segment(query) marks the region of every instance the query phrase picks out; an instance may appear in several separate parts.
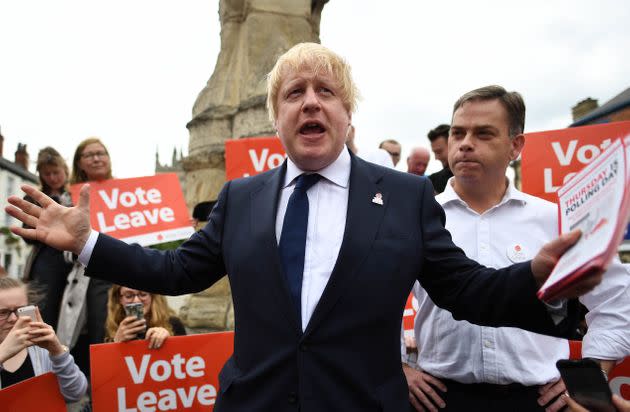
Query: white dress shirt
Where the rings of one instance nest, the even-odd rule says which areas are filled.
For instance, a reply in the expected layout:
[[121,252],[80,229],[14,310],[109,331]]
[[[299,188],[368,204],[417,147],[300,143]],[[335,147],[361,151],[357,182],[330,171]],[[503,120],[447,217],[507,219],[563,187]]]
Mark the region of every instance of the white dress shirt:
[[[317,172],[323,177],[308,190],[309,208],[301,298],[302,329],[305,330],[327,284],[337,259],[343,238],[346,221],[351,160],[348,151],[344,148],[336,160],[325,168]],[[287,158],[287,170],[284,183],[281,190],[276,218],[276,238],[279,243],[288,202],[290,196],[293,192],[296,178],[303,173],[291,160]]]
[[[432,375],[465,383],[478,383],[483,382],[497,384],[520,383],[526,385],[541,385],[560,377],[555,366],[556,360],[569,357],[569,347],[566,340],[541,335],[514,328],[490,328],[454,320],[450,313],[435,306],[425,291],[416,283],[414,290],[419,306],[414,328],[418,349],[418,366]],[[557,237],[558,229],[556,204],[520,192],[510,184],[501,202],[481,215],[470,209],[453,190],[451,177],[444,192],[436,197],[446,212],[446,227],[451,233],[455,244],[462,248],[467,256],[489,267],[498,268],[533,258],[543,244]],[[604,359],[620,359],[630,354],[630,293],[628,287],[630,277],[618,260],[614,261],[598,287],[580,299],[591,310],[586,317],[590,327],[583,343],[583,356]]]
[[[304,267],[301,296],[302,329],[305,330],[328,282],[337,259],[344,235],[349,191],[349,181],[351,165],[351,159],[348,151],[344,148],[336,160],[325,168],[317,172],[323,177],[308,190],[309,208]],[[288,200],[294,189],[296,178],[303,173],[291,160],[287,158],[287,170],[284,183],[281,190],[276,219],[276,238],[279,243]],[[89,261],[99,233],[93,230],[79,256],[79,261],[86,267]]]

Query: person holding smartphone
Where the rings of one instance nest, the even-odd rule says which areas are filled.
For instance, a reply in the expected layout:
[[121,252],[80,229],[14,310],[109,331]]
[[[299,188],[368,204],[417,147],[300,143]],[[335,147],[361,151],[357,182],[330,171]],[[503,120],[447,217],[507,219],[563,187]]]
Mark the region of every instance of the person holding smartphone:
[[43,322],[39,311],[33,306],[29,316],[18,316],[18,313],[27,315],[30,311],[19,311],[29,304],[27,285],[15,278],[0,278],[0,389],[52,371],[56,376],[59,384],[60,391],[66,402],[74,402],[79,400],[86,394],[88,386],[87,379],[75,363],[72,355],[68,352],[68,348],[62,345],[51,326]]
[[[123,342],[143,338],[149,341],[149,349],[159,349],[169,336],[179,336],[186,335],[185,329],[180,319],[176,317],[174,312],[168,305],[164,296],[125,287],[115,284],[109,291],[108,304],[108,312],[106,322],[106,342]],[[134,306],[141,303],[142,308],[141,312],[137,312]]]

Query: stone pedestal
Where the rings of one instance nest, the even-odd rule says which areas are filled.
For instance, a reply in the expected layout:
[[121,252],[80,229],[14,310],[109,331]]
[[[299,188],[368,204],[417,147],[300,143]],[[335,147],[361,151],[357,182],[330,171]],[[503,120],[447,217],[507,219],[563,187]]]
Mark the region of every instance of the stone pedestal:
[[[187,125],[190,134],[189,145],[189,156],[182,162],[186,175],[186,203],[191,210],[198,202],[215,199],[225,181],[224,141],[228,139],[275,134],[275,130],[269,121],[265,105],[266,93],[266,76],[273,66],[277,58],[295,44],[302,42],[319,42],[319,28],[322,9],[328,0],[220,0],[219,12],[221,24],[221,48],[214,71],[207,84],[198,96],[193,108],[193,118]],[[234,326],[228,315],[232,310],[230,292],[221,284],[217,284],[208,291],[192,296],[181,313],[187,326],[198,328],[220,329],[221,321],[229,330]]]
[[228,280],[225,278],[206,291],[191,295],[180,309],[179,316],[187,327],[193,330],[207,332],[211,331],[234,330],[234,317],[230,289]]

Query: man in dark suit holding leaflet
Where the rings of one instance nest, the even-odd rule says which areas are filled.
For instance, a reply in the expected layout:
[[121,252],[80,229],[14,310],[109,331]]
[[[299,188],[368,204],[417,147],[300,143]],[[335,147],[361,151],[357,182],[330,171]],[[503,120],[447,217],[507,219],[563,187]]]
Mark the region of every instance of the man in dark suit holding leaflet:
[[[579,232],[564,236],[546,245],[533,260],[501,270],[501,275],[470,260],[454,244],[444,226],[444,212],[435,201],[429,180],[364,162],[343,148],[357,96],[347,63],[320,44],[299,44],[280,57],[268,78],[268,104],[270,117],[290,158],[280,167],[260,175],[226,183],[209,218],[209,224],[175,251],[163,252],[129,245],[89,229],[88,187],[81,189],[79,206],[70,209],[59,207],[33,188],[23,188],[42,205],[41,209],[12,195],[8,212],[35,229],[12,228],[14,233],[79,253],[89,275],[154,293],[181,294],[203,290],[228,273],[234,301],[235,323],[234,353],[220,373],[216,411],[397,411],[410,410],[399,354],[400,317],[413,282],[418,279],[437,304],[453,312],[453,317],[491,326],[515,326],[547,334],[561,334],[568,319],[558,324],[551,317],[559,312],[537,300],[535,294],[560,255],[578,239]],[[602,279],[597,275],[566,294],[571,297],[591,289]]]

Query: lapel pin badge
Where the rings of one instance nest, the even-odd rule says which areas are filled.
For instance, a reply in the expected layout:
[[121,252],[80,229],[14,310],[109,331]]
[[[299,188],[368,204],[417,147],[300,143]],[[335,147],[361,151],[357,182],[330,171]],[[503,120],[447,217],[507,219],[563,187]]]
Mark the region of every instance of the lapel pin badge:
[[377,204],[382,206],[383,204],[383,200],[382,195],[379,191],[379,193],[376,193],[372,200],[373,203]]

